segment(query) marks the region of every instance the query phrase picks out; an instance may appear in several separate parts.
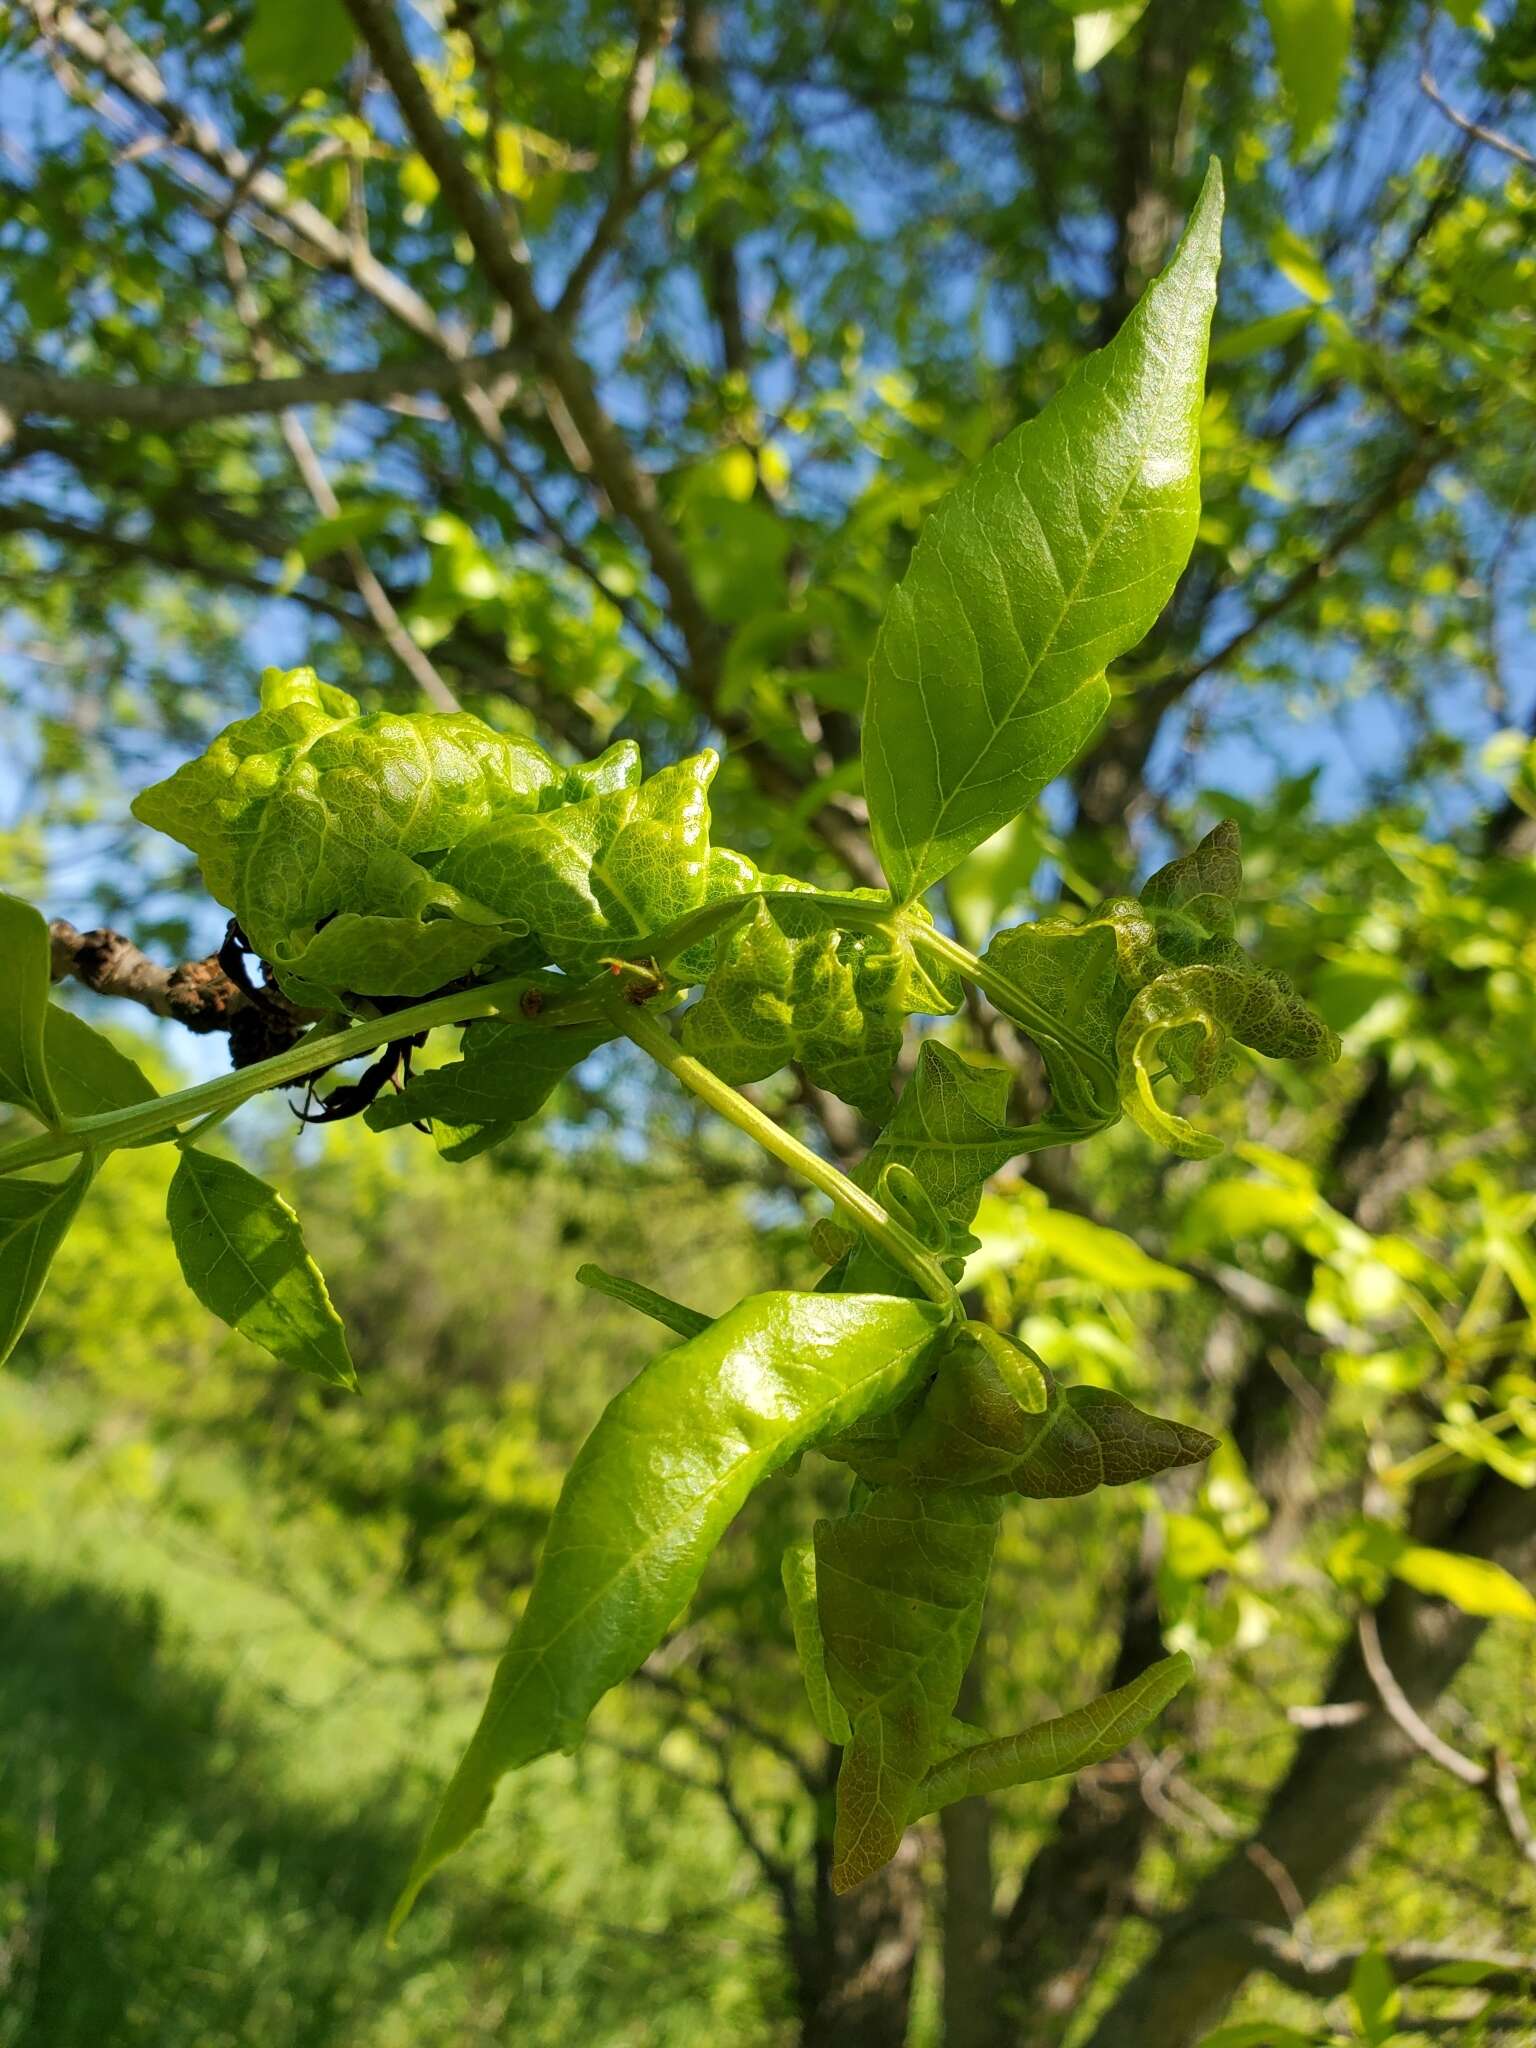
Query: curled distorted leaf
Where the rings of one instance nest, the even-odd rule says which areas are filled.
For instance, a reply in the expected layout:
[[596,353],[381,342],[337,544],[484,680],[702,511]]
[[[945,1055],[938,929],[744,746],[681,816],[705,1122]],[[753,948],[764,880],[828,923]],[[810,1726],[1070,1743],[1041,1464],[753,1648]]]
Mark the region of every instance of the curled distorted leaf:
[[1111,1121],[1122,1109],[1158,1140],[1191,1157],[1219,1151],[1218,1143],[1157,1103],[1153,1084],[1160,1066],[1191,1088],[1206,1089],[1228,1069],[1232,1039],[1279,1058],[1338,1057],[1338,1039],[1282,980],[1251,962],[1232,936],[1242,875],[1237,825],[1224,820],[1193,849],[1150,876],[1138,898],[1110,898],[1080,923],[1056,916],[1000,933],[985,955],[990,998],[1038,1041],[1061,1117],[1084,1126]]
[[29,1109],[47,1123],[56,1123],[61,1113],[49,1080],[45,1051],[46,1020],[49,1006],[51,948],[47,923],[34,907],[15,897],[0,892],[0,1064],[0,1099]]
[[91,1157],[84,1154],[73,1172],[64,1180],[45,1180],[7,1176],[0,1179],[0,1365],[6,1361],[22,1333],[43,1286],[53,1258],[85,1194],[95,1171]]
[[943,1489],[961,1487],[1040,1498],[1061,1498],[1149,1478],[1164,1470],[1203,1461],[1217,1441],[1201,1430],[1146,1414],[1115,1392],[1085,1384],[1064,1389],[1027,1347],[1014,1345],[1021,1355],[1019,1373],[1006,1375],[998,1363],[998,1349],[1014,1342],[990,1331],[984,1343],[970,1325],[955,1332],[925,1393],[868,1430],[848,1432],[819,1446],[825,1454],[847,1463],[869,1484]]
[[887,1863],[898,1846],[919,1786],[945,1741],[956,1697],[979,1630],[1001,1503],[978,1493],[884,1486],[846,1518],[817,1523],[815,1534],[816,1593],[828,1680],[851,1725],[838,1778],[832,1880],[835,1891],[847,1891]]
[[[774,892],[721,937],[708,988],[683,1021],[683,1039],[687,1048],[733,1085],[764,1079],[793,1059],[813,1083],[826,1088],[880,1123],[892,1108],[890,1075],[900,1050],[905,1016],[950,1011],[959,1003],[959,986],[923,967],[903,932],[838,927],[834,906],[824,894],[802,904],[779,877],[762,877],[760,885]],[[883,901],[879,892],[860,890],[845,897],[851,905]]]
[[814,1539],[805,1538],[789,1546],[782,1557],[781,1571],[795,1644],[813,1720],[820,1733],[833,1744],[845,1745],[852,1734],[847,1714],[831,1688],[826,1669],[826,1655],[817,1603],[817,1577]]
[[[362,714],[353,698],[299,669],[264,673],[259,712],[226,728],[205,753],[135,799],[134,815],[190,847],[212,895],[235,913],[253,946],[284,976],[291,971],[305,1001],[316,993],[423,994],[419,947],[461,974],[496,942],[503,919],[433,873],[434,859],[494,816],[563,802],[593,774],[573,776],[530,741],[501,734],[468,713]],[[430,928],[440,921],[456,921],[468,929],[451,940]],[[326,941],[327,921],[341,913],[354,920]]]
[[962,1798],[996,1793],[1011,1787],[1072,1773],[1113,1756],[1144,1729],[1188,1683],[1194,1668],[1188,1655],[1181,1652],[1152,1664],[1132,1681],[1072,1711],[1007,1738],[992,1739],[980,1734],[928,1770],[914,1797],[908,1820],[915,1820]]
[[1145,635],[1168,600],[1193,544],[1199,515],[1198,428],[1220,240],[1222,180],[1214,162],[1179,249],[1110,344],[1084,361],[1054,401],[995,448],[930,517],[882,622],[870,669],[863,750],[872,835],[898,900],[914,898],[1025,806],[1084,746],[1110,702],[1104,669]]
[[600,790],[579,800],[536,811],[500,810],[459,837],[435,869],[440,878],[533,930],[550,960],[568,973],[586,976],[612,957],[641,957],[650,941],[705,902],[709,887],[745,878],[711,860],[708,790],[718,767],[718,756],[709,749],[639,782]]
[[365,1111],[365,1121],[376,1130],[396,1128],[418,1121],[461,1128],[494,1126],[501,1132],[535,1115],[560,1083],[578,1064],[614,1036],[612,1026],[594,1021],[559,1022],[559,1012],[529,1018],[516,1011],[467,1024],[461,1038],[462,1059],[416,1075],[401,1092],[378,1097]]
[[748,1297],[694,1338],[664,1352],[610,1403],[567,1475],[523,1616],[498,1668],[486,1710],[417,1857],[392,1920],[397,1927],[428,1876],[480,1826],[499,1777],[554,1749],[575,1745],[598,1698],[639,1666],[687,1603],[723,1530],[759,1481],[823,1435],[847,1428],[860,1414],[897,1402],[921,1375],[944,1312],[932,1304],[869,1296],[775,1293]]
[[197,1300],[231,1327],[281,1360],[334,1385],[351,1388],[357,1384],[341,1324],[317,1266],[308,1254],[295,1212],[273,1188],[235,1163],[188,1146],[182,1152],[168,1193],[167,1218],[183,1275]]
[[1117,1035],[1123,1102],[1128,1114],[1149,1134],[1183,1156],[1204,1157],[1219,1151],[1221,1142],[1158,1103],[1154,1085],[1159,1068],[1165,1067],[1186,1085],[1202,1093],[1230,1067],[1230,1039],[1271,1057],[1304,1060],[1339,1057],[1339,1039],[1281,977],[1252,969],[1210,964],[1172,970],[1145,985],[1132,999]]

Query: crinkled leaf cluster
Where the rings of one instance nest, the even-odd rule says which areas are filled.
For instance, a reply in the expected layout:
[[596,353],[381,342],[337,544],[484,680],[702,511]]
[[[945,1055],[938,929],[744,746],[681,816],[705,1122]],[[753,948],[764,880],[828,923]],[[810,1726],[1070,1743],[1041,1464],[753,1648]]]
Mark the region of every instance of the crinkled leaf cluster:
[[[1338,1058],[1339,1040],[1282,976],[1254,964],[1233,936],[1242,878],[1240,836],[1236,824],[1224,820],[1193,850],[1150,876],[1138,897],[1111,898],[1080,923],[1059,916],[1015,927],[996,936],[985,954],[989,994],[1037,1036],[1061,1117],[1098,1127],[1125,1111],[1152,1137],[1187,1157],[1219,1151],[1219,1142],[1160,1104],[1154,1086],[1164,1073],[1200,1094],[1231,1070],[1234,1044],[1274,1057],[1301,1060]],[[1041,1031],[1036,1020],[1043,1007],[1050,1027]]]

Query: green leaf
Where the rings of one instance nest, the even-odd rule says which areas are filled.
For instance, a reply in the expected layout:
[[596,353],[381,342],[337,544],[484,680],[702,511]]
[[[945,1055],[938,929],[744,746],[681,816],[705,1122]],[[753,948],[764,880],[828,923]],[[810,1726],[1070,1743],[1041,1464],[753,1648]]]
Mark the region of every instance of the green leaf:
[[831,1688],[826,1669],[826,1656],[817,1603],[817,1577],[814,1539],[805,1538],[789,1546],[783,1555],[781,1571],[797,1653],[815,1726],[827,1741],[842,1746],[850,1742],[851,1730],[847,1715]]
[[691,1339],[707,1330],[714,1319],[662,1295],[640,1283],[609,1273],[592,1262],[579,1267],[575,1276],[578,1283],[649,1316],[685,1339]]
[[[1127,1000],[1117,969],[1118,950],[1114,928],[1106,922],[1075,924],[1063,918],[1049,918],[998,933],[983,958],[990,971],[989,994],[995,1005],[1034,1037],[1044,1062],[1058,1114],[1087,1127],[1117,1120],[1120,1112],[1115,1037]],[[1049,1030],[1039,1021],[1042,1011],[1049,1018]]]
[[885,1865],[900,1843],[918,1788],[948,1732],[950,1717],[979,1629],[1001,1503],[970,1492],[881,1487],[855,1512],[837,1521],[818,1521],[815,1532],[817,1603],[829,1681],[850,1722],[850,1733],[838,1778],[832,1880],[834,1891],[845,1892]]
[[57,1099],[66,1117],[76,1118],[101,1114],[154,1099],[156,1092],[137,1064],[79,1016],[52,1003],[46,1012],[44,1040],[49,1074]]
[[1393,2037],[1396,2031],[1395,2023],[1401,2011],[1401,1997],[1391,1967],[1379,1948],[1373,1944],[1358,1959],[1351,1974],[1349,1996],[1359,2035],[1368,2048],[1379,2048]]
[[1194,1664],[1182,1651],[1150,1666],[1135,1679],[1077,1709],[1004,1739],[979,1738],[929,1770],[919,1786],[909,1818],[913,1821],[961,1798],[991,1794],[1016,1786],[1072,1773],[1111,1757],[1135,1738],[1191,1680]]
[[1449,1601],[1465,1613],[1493,1618],[1508,1617],[1526,1621],[1536,1620],[1536,1596],[1504,1567],[1489,1560],[1406,1542],[1390,1561],[1392,1574],[1420,1592]]
[[[824,895],[802,904],[788,891],[758,904],[718,942],[718,956],[704,994],[683,1019],[682,1039],[686,1048],[734,1086],[763,1079],[796,1060],[813,1083],[829,1090],[878,1124],[892,1111],[891,1073],[902,1046],[904,1017],[952,1010],[959,1003],[959,986],[937,981],[918,962],[904,934],[875,930],[839,930]],[[878,891],[851,891],[849,901],[879,901]],[[777,878],[763,878],[764,886],[779,889]]]
[[709,787],[719,765],[715,752],[707,750],[650,777],[637,787],[622,787],[524,816],[505,809],[460,837],[437,866],[438,877],[533,930],[550,960],[570,975],[591,975],[609,958],[643,958],[650,941],[704,902],[711,877]]
[[1074,69],[1080,76],[1091,71],[1118,46],[1146,11],[1148,0],[1121,0],[1121,4],[1078,13],[1074,17]]
[[[1016,1492],[1028,1498],[1063,1498],[1150,1478],[1162,1471],[1203,1461],[1216,1448],[1216,1440],[1201,1430],[1146,1414],[1121,1395],[1093,1386],[1062,1387],[1027,1347],[1014,1344],[1024,1362],[1018,1375],[1006,1377],[996,1361],[997,1346],[1013,1342],[993,1332],[984,1344],[967,1327],[956,1333],[939,1361],[936,1375],[919,1403],[884,1419],[879,1431],[849,1433],[821,1444],[824,1454],[847,1462],[868,1484],[976,1488],[991,1493]],[[1032,1391],[1027,1402],[1020,1393],[1044,1383],[1044,1407]]]
[[1197,2048],[1319,2048],[1319,2036],[1290,2026],[1266,2021],[1240,2023],[1219,2029],[1203,2037]]
[[561,1023],[512,1013],[467,1024],[461,1038],[462,1059],[415,1076],[401,1092],[377,1098],[366,1110],[365,1121],[375,1130],[392,1129],[421,1120],[456,1126],[495,1126],[502,1131],[537,1114],[556,1088],[585,1058],[614,1037],[612,1027],[600,1022]]
[[62,1182],[9,1177],[0,1178],[0,1365],[8,1359],[24,1329],[42,1289],[53,1258],[94,1175],[94,1163],[84,1154],[73,1172]]
[[29,1109],[46,1123],[58,1124],[61,1112],[49,1079],[45,1053],[46,1018],[49,1006],[51,951],[47,922],[35,908],[14,896],[0,893],[0,1044],[0,1099]]
[[1214,161],[1178,252],[1107,348],[1085,360],[1053,403],[997,446],[931,516],[883,619],[872,660],[864,724],[865,781],[875,845],[898,900],[913,899],[1028,804],[1079,753],[1108,707],[1104,668],[1143,637],[1165,605],[1193,545],[1199,514],[1198,426],[1220,241],[1221,176]]
[[873,1193],[884,1171],[895,1162],[910,1170],[936,1208],[959,1224],[968,1225],[974,1216],[985,1181],[1015,1156],[1054,1142],[1057,1135],[1040,1126],[1012,1126],[1006,1116],[1013,1078],[1006,1068],[974,1065],[944,1045],[929,1041],[922,1046],[915,1071],[884,1131],[854,1175],[858,1185]]
[[944,1313],[932,1304],[866,1296],[773,1293],[748,1297],[689,1342],[665,1351],[612,1401],[567,1475],[524,1613],[501,1662],[483,1718],[431,1825],[391,1920],[397,1929],[426,1879],[481,1825],[498,1778],[557,1748],[575,1746],[597,1699],[640,1665],[692,1596],[720,1535],[760,1480],[825,1434],[844,1429],[863,1413],[897,1402],[920,1377]]
[[1353,22],[1354,0],[1263,0],[1275,47],[1277,69],[1291,105],[1295,146],[1298,153],[1333,116],[1348,57]]
[[253,84],[261,91],[290,99],[308,88],[333,84],[350,59],[354,45],[354,27],[340,0],[257,0],[244,40],[245,61]]
[[298,1367],[331,1384],[354,1389],[356,1380],[339,1317],[330,1302],[323,1278],[307,1252],[295,1212],[273,1188],[237,1164],[191,1147],[183,1149],[167,1197],[167,1218],[184,1278],[197,1300],[232,1328],[285,1363]]
[[1340,1041],[1281,977],[1257,971],[1244,966],[1197,965],[1165,973],[1139,990],[1126,1012],[1117,1037],[1123,1105],[1140,1128],[1183,1157],[1208,1157],[1221,1150],[1220,1141],[1159,1104],[1153,1084],[1164,1064],[1185,1084],[1202,1093],[1230,1070],[1229,1037],[1269,1057],[1302,1060],[1338,1058]]
[[[424,973],[452,969],[453,979],[506,934],[496,927],[515,922],[467,898],[433,871],[442,854],[493,817],[562,801],[582,784],[530,741],[507,737],[467,714],[360,714],[355,700],[301,669],[264,673],[260,712],[225,729],[204,754],[135,799],[134,816],[183,843],[196,855],[212,896],[235,913],[252,944],[285,982],[292,973],[297,998],[426,993]],[[440,925],[454,919],[471,931],[449,938]]]
[[1163,1064],[1185,1085],[1204,1090],[1230,1069],[1233,1038],[1273,1057],[1338,1058],[1339,1039],[1282,979],[1255,966],[1232,938],[1242,880],[1240,835],[1235,824],[1224,820],[1193,849],[1148,877],[1140,896],[1108,899],[1083,922],[1051,917],[998,934],[985,956],[988,997],[1038,1042],[1056,1098],[1056,1118],[1086,1130],[1113,1121],[1122,1108],[1159,1141],[1190,1157],[1218,1152],[1220,1143],[1159,1105],[1154,1088]]

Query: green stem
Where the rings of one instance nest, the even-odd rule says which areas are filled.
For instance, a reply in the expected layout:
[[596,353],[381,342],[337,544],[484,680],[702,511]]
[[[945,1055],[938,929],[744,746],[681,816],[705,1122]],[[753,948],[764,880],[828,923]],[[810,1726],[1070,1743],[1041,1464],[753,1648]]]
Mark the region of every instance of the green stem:
[[954,939],[916,919],[905,919],[906,935],[914,950],[953,968],[984,992],[998,1010],[1023,1027],[1039,1044],[1057,1046],[1106,1076],[1113,1096],[1117,1077],[1107,1066],[1099,1052],[1049,1012],[1039,1007],[1026,989],[991,966]]
[[831,1163],[819,1157],[678,1045],[669,1032],[621,993],[606,997],[602,1005],[616,1027],[685,1088],[805,1181],[829,1197],[885,1255],[916,1281],[927,1297],[964,1319],[957,1291],[934,1257],[877,1203]]
[[170,1134],[193,1120],[221,1117],[261,1092],[304,1078],[322,1065],[335,1065],[417,1031],[493,1015],[520,996],[528,984],[522,979],[510,980],[442,996],[318,1039],[309,1035],[282,1053],[214,1080],[144,1103],[82,1119],[0,1149],[0,1175],[78,1153],[113,1149]]

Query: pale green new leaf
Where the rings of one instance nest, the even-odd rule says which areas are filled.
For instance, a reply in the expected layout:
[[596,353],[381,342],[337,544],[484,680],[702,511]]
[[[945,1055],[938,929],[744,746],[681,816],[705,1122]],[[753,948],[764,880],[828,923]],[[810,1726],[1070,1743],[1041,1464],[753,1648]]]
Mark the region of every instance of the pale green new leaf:
[[1275,47],[1276,65],[1291,105],[1295,147],[1299,151],[1333,118],[1347,62],[1353,24],[1354,0],[1263,0]]
[[50,1125],[60,1121],[60,1109],[49,1079],[45,1050],[46,1020],[49,1004],[51,950],[47,924],[36,908],[13,896],[0,892],[0,1100],[26,1107]]
[[817,1577],[814,1539],[805,1538],[789,1546],[782,1557],[781,1572],[797,1654],[814,1723],[825,1739],[840,1746],[849,1743],[851,1730],[847,1714],[831,1688],[826,1669],[826,1656],[817,1603]]
[[1421,1592],[1446,1600],[1466,1613],[1492,1618],[1505,1617],[1527,1621],[1536,1620],[1536,1598],[1522,1582],[1495,1561],[1405,1542],[1391,1559],[1390,1568],[1394,1576]]
[[1145,1132],[1184,1157],[1208,1157],[1221,1150],[1220,1141],[1158,1102],[1154,1083],[1164,1065],[1195,1091],[1202,1093],[1230,1068],[1229,1038],[1270,1057],[1303,1060],[1338,1058],[1339,1039],[1281,977],[1262,973],[1245,964],[1241,967],[1204,964],[1173,970],[1144,985],[1130,1003],[1117,1035],[1123,1107]]
[[20,1337],[43,1286],[53,1258],[93,1177],[94,1164],[84,1155],[67,1180],[47,1181],[8,1176],[0,1179],[0,1365],[5,1362]]
[[970,1491],[914,1491],[900,1486],[880,1488],[850,1516],[815,1525],[817,1601],[828,1679],[851,1724],[838,1779],[832,1879],[834,1890],[844,1893],[885,1865],[896,1851],[924,1775],[945,1742],[956,1697],[978,1634],[1001,1502]]
[[1222,180],[1215,162],[1169,270],[1151,286],[1114,341],[1084,362],[1052,404],[996,447],[930,517],[882,623],[870,669],[862,746],[872,834],[897,900],[911,900],[1028,804],[1081,751],[1108,706],[1104,668],[1141,639],[1166,604],[1193,545],[1199,513],[1198,427],[1220,239]]
[[1144,1729],[1188,1683],[1194,1668],[1187,1654],[1180,1652],[1148,1667],[1137,1678],[1079,1708],[1010,1737],[995,1740],[982,1736],[929,1770],[916,1793],[908,1820],[915,1820],[957,1800],[1072,1773],[1113,1756]]
[[295,1212],[274,1189],[238,1164],[190,1147],[183,1150],[167,1197],[167,1218],[184,1278],[198,1301],[231,1327],[281,1360],[336,1385],[351,1388],[357,1384],[340,1320],[330,1301],[323,1278],[307,1251]]
[[692,1596],[719,1536],[759,1481],[818,1439],[900,1399],[920,1380],[944,1313],[933,1304],[859,1295],[774,1293],[748,1297],[690,1341],[665,1351],[612,1401],[568,1472],[524,1613],[501,1661],[481,1723],[442,1800],[393,1914],[397,1928],[426,1879],[482,1822],[499,1777],[555,1749],[574,1747],[597,1700],[642,1663]]
[[1119,0],[1119,4],[1076,13],[1074,19],[1074,70],[1080,74],[1089,73],[1120,44],[1146,11],[1148,0]]

